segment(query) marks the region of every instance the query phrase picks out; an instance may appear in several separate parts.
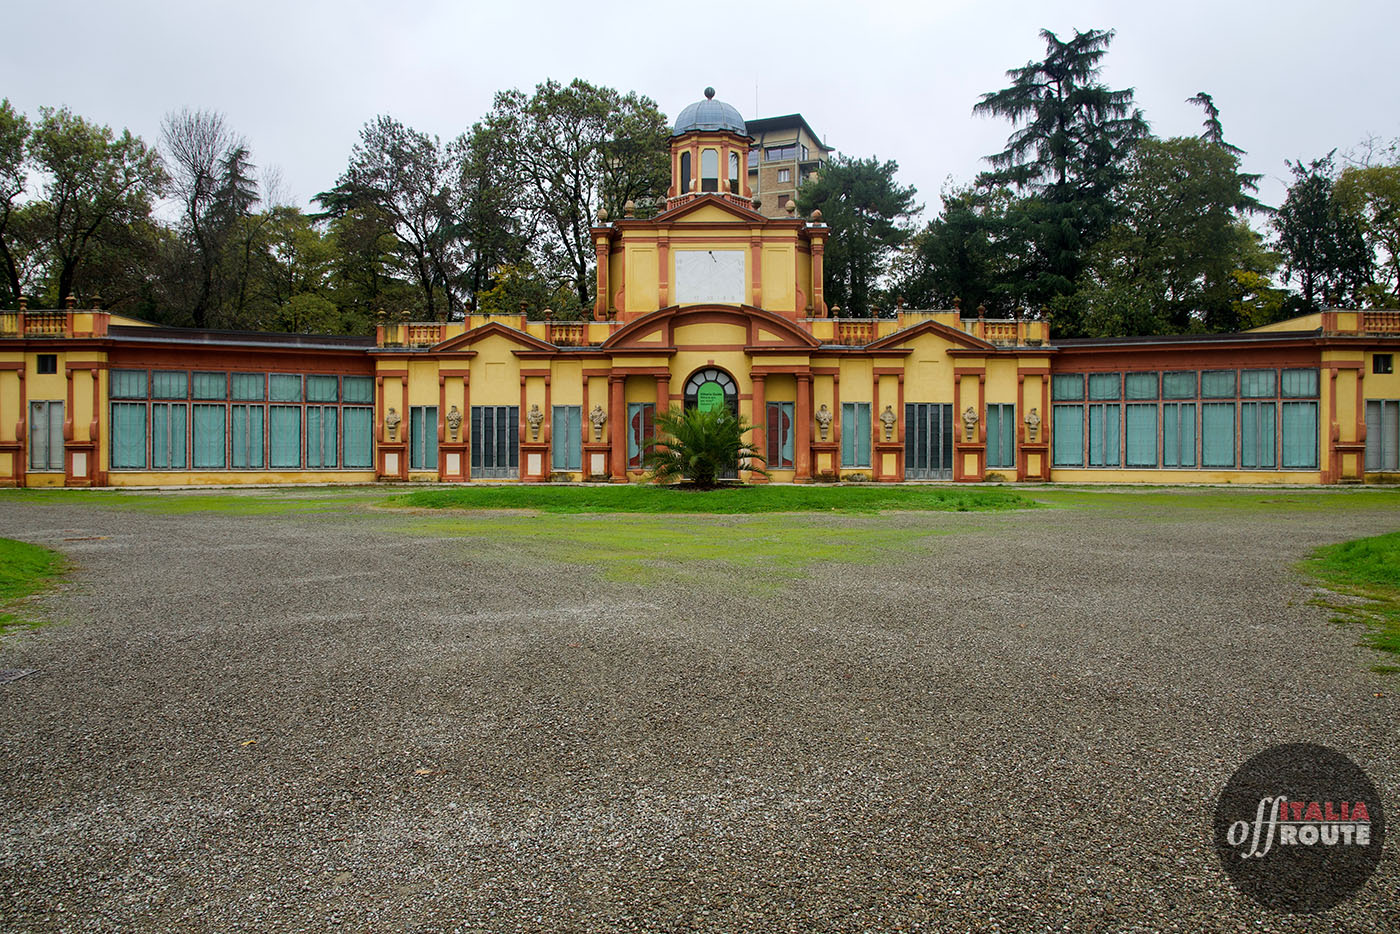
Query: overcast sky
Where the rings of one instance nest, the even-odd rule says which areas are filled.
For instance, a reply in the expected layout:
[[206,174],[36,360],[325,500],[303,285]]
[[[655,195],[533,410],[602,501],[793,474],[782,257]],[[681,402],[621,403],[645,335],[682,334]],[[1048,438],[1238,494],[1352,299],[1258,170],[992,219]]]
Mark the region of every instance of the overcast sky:
[[495,90],[577,78],[651,96],[671,119],[709,85],[747,117],[801,112],[828,143],[847,155],[895,159],[932,216],[945,180],[966,181],[984,167],[982,157],[1001,148],[1012,126],[970,114],[981,93],[1004,87],[1006,69],[1043,57],[1042,27],[1068,38],[1075,29],[1116,28],[1103,76],[1113,88],[1132,87],[1157,135],[1198,134],[1203,115],[1184,100],[1204,89],[1220,106],[1227,139],[1247,150],[1245,169],[1263,174],[1262,198],[1275,206],[1283,196],[1288,160],[1351,149],[1367,137],[1400,138],[1396,51],[1400,44],[1400,4],[1392,0],[1120,3],[1100,2],[889,2],[692,4],[585,2],[315,2],[247,0],[241,3],[19,0],[0,13],[7,37],[0,58],[0,94],[33,118],[41,105],[66,105],[83,116],[158,141],[161,116],[180,107],[216,109],[250,142],[256,163],[280,169],[285,191],[300,204],[334,184],[364,123],[381,112],[447,139],[462,132],[489,110]]

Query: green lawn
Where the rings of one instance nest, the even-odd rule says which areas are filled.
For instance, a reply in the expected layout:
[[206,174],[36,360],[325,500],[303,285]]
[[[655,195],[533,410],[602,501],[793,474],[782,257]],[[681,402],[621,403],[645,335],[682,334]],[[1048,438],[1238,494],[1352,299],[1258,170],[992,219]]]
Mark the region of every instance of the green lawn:
[[553,513],[667,513],[740,514],[794,512],[872,513],[889,510],[928,511],[966,511],[1034,508],[1035,503],[1022,492],[993,488],[858,485],[740,486],[704,491],[636,484],[625,485],[454,487],[423,490],[391,497],[390,505],[424,508],[491,509],[527,509]]
[[[1327,601],[1326,605],[1339,612],[1339,620],[1364,623],[1367,627],[1364,643],[1383,651],[1400,655],[1400,531],[1320,548],[1304,566],[1329,588],[1340,593],[1362,598],[1362,602],[1342,604]],[[1400,672],[1400,665],[1378,665],[1376,670]]]
[[0,538],[0,634],[14,628],[36,625],[33,621],[21,618],[7,611],[19,600],[41,589],[49,579],[58,574],[62,568],[62,559],[57,553],[41,547],[13,540]]
[[410,537],[452,538],[462,542],[464,558],[515,570],[561,564],[585,568],[606,580],[678,590],[716,588],[747,596],[770,595],[825,566],[864,565],[896,562],[901,556],[938,547],[951,530],[933,525],[889,522],[879,515],[769,513],[760,515],[590,514],[563,516],[525,512],[482,514],[452,510],[404,511],[387,528]]

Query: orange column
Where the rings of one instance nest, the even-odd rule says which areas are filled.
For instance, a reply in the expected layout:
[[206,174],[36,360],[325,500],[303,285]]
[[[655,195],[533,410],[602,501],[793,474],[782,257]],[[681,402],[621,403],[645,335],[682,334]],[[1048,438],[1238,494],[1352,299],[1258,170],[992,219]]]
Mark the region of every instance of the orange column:
[[756,237],[751,240],[751,257],[752,273],[750,295],[753,306],[762,307],[763,302],[762,279],[762,240]]
[[811,459],[810,455],[812,410],[812,380],[810,372],[797,374],[797,381],[795,456],[795,481],[800,482],[809,480],[811,475]]
[[466,449],[463,453],[462,475],[465,480],[471,480],[471,435],[472,413],[470,395],[470,376],[468,371],[462,376],[464,402],[463,407],[464,424],[463,439],[466,443]]
[[[751,400],[753,429],[751,433],[753,446],[762,456],[766,458],[767,447],[766,442],[767,433],[766,418],[766,379],[764,374],[753,374],[751,378],[752,382],[752,389]],[[766,478],[760,475],[755,475],[750,478],[753,482],[765,482]]]
[[609,379],[609,407],[608,418],[611,429],[610,435],[611,475],[614,482],[627,482],[626,461],[626,410],[624,389],[625,377],[613,374]]
[[375,415],[375,437],[378,443],[386,442],[384,420],[386,415],[384,382],[382,376],[376,376],[377,405]]
[[597,278],[597,290],[594,314],[595,320],[607,320],[608,316],[609,288],[609,246],[606,240],[600,239],[596,244]]
[[66,398],[62,428],[62,434],[64,442],[71,442],[75,440],[73,415],[74,401],[74,370],[70,367],[65,367],[66,381]]
[[665,374],[657,376],[657,389],[656,412],[661,413],[666,412],[669,408],[670,403],[669,396],[669,374]]

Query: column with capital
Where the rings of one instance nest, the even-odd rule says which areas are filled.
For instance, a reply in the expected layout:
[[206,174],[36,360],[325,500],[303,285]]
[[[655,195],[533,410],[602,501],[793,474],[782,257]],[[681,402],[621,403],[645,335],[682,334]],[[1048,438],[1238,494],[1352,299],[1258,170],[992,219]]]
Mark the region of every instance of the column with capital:
[[810,372],[797,374],[796,424],[795,447],[795,482],[807,482],[811,476],[811,434],[813,385]]
[[607,240],[601,237],[596,242],[597,278],[597,293],[595,299],[594,319],[600,321],[608,319],[609,286],[609,246]]
[[608,424],[610,428],[610,471],[612,482],[627,482],[626,410],[624,389],[625,385],[625,377],[621,375],[609,375],[609,401]]
[[[766,442],[768,427],[765,423],[767,415],[766,408],[766,375],[759,373],[751,375],[752,387],[751,401],[752,417],[752,446],[763,457],[767,457],[767,446]],[[759,474],[754,474],[748,479],[756,483],[766,482],[767,478]],[[772,465],[765,463],[764,466],[771,469]]]
[[812,271],[813,317],[827,317],[827,310],[824,299],[824,241],[814,239],[811,244]]
[[656,412],[658,414],[666,412],[669,408],[670,404],[669,397],[669,373],[665,373],[657,376],[657,387]]

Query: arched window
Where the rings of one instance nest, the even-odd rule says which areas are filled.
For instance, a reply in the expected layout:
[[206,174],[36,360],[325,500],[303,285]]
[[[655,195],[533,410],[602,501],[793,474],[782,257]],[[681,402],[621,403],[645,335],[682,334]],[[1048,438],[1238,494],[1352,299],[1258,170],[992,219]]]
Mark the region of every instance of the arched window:
[[681,179],[680,190],[681,194],[688,193],[691,189],[691,153],[687,151],[681,154],[680,163],[680,175]]
[[713,367],[707,367],[693,374],[686,383],[684,389],[684,404],[687,409],[696,408],[707,410],[723,405],[733,414],[737,416],[738,410],[738,388],[732,377],[723,370]]
[[731,153],[729,157],[729,192],[737,195],[739,192],[739,156],[735,153]]
[[703,149],[701,153],[701,192],[718,192],[719,172],[718,152],[714,149]]

